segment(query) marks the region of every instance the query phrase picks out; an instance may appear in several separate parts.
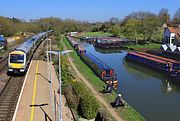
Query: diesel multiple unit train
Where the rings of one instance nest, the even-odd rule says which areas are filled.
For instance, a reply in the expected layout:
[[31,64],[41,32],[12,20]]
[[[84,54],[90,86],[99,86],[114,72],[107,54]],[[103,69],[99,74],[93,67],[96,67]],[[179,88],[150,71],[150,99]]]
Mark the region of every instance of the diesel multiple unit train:
[[7,73],[8,75],[13,73],[24,74],[27,70],[34,52],[35,52],[36,49],[39,45],[45,38],[51,34],[52,34],[53,30],[50,30],[46,32],[42,32],[38,34],[27,40],[16,48],[9,53],[8,64],[8,68]]
[[75,41],[73,37],[67,36],[66,35],[67,39],[73,48],[77,50],[77,54],[80,56],[81,60],[82,60],[92,69],[95,74],[105,82],[108,84],[112,84],[113,86],[113,87],[117,88],[118,84],[118,82],[116,74],[114,70],[115,69],[113,69],[99,59],[92,54],[87,52],[86,51],[82,46]]

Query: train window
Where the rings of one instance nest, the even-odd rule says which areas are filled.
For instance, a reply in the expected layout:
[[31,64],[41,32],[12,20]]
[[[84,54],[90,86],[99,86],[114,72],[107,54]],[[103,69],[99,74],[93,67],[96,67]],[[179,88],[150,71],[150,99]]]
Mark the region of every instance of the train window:
[[10,57],[10,63],[23,63],[24,61],[24,55],[22,54],[11,54]]

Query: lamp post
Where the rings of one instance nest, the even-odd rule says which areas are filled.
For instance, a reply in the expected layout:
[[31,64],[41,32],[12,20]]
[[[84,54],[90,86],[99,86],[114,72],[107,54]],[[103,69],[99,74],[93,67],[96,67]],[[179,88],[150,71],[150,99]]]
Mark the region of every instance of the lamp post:
[[[48,74],[48,77],[50,82],[50,97],[51,97],[51,103],[53,108],[53,112],[55,108],[54,108],[53,100],[52,100],[52,93],[51,92],[52,92],[52,68],[51,68],[52,56],[51,56],[51,53],[46,53],[47,54],[47,62],[50,62],[50,67],[49,67],[49,74]],[[51,51],[51,39],[48,38],[48,39],[46,39],[47,40],[47,51]],[[49,48],[48,48],[48,44],[49,44]],[[48,63],[47,63],[48,66]],[[49,49],[49,50],[48,49]],[[50,54],[50,55],[49,55]]]
[[61,78],[61,63],[60,56],[61,54],[64,55],[68,53],[73,52],[73,50],[66,50],[64,51],[46,51],[46,53],[50,53],[53,54],[58,55],[59,62],[58,66],[59,64],[59,69],[58,67],[59,73],[59,90],[60,94],[59,103],[59,121],[62,121],[62,106],[61,108],[62,104],[62,98],[61,91],[62,93],[61,86],[62,85]]

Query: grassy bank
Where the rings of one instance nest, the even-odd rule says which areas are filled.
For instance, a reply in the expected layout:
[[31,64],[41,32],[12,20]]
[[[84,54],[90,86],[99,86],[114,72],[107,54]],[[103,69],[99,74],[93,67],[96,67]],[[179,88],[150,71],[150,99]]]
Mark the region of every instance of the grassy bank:
[[131,49],[137,50],[142,51],[140,50],[154,49],[159,49],[161,46],[161,44],[151,43],[150,44],[140,45],[141,44],[137,45],[136,44],[132,45],[127,45],[128,48]]
[[87,32],[81,35],[83,36],[87,36],[91,37],[96,36],[112,36],[112,34],[110,33],[104,32],[98,31],[100,32]]
[[[102,81],[96,76],[95,75],[87,65],[82,62],[80,58],[76,53],[77,52],[72,52],[74,53],[70,53],[71,58],[72,57],[74,65],[75,64],[79,71],[93,86],[97,91],[102,91],[104,89],[105,83]],[[143,121],[145,120],[139,113],[134,110],[131,106],[127,105],[127,107],[125,108],[117,108],[116,110],[120,115],[122,117],[127,121]],[[102,95],[108,103],[109,103],[113,102],[116,96],[117,96],[114,91],[113,94],[109,95],[103,94]],[[65,38],[64,37],[63,42],[66,45],[67,49],[73,49]]]

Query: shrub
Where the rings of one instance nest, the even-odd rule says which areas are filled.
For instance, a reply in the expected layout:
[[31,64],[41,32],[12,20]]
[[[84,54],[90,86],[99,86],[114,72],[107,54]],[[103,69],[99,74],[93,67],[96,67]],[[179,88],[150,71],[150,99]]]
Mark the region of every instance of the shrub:
[[96,99],[92,94],[89,89],[87,89],[85,85],[79,82],[75,82],[74,84],[73,82],[73,88],[75,92],[78,96],[80,98],[79,107],[78,105],[78,110],[79,112],[82,116],[83,117],[87,119],[91,119],[95,118],[99,110],[100,106]]
[[101,109],[98,113],[95,119],[95,121],[112,121],[112,120],[108,114],[105,110]]
[[69,107],[77,109],[78,103],[79,105],[79,100],[74,92],[73,93],[72,85],[67,84],[65,85],[64,86],[63,93],[65,94],[67,101]]

